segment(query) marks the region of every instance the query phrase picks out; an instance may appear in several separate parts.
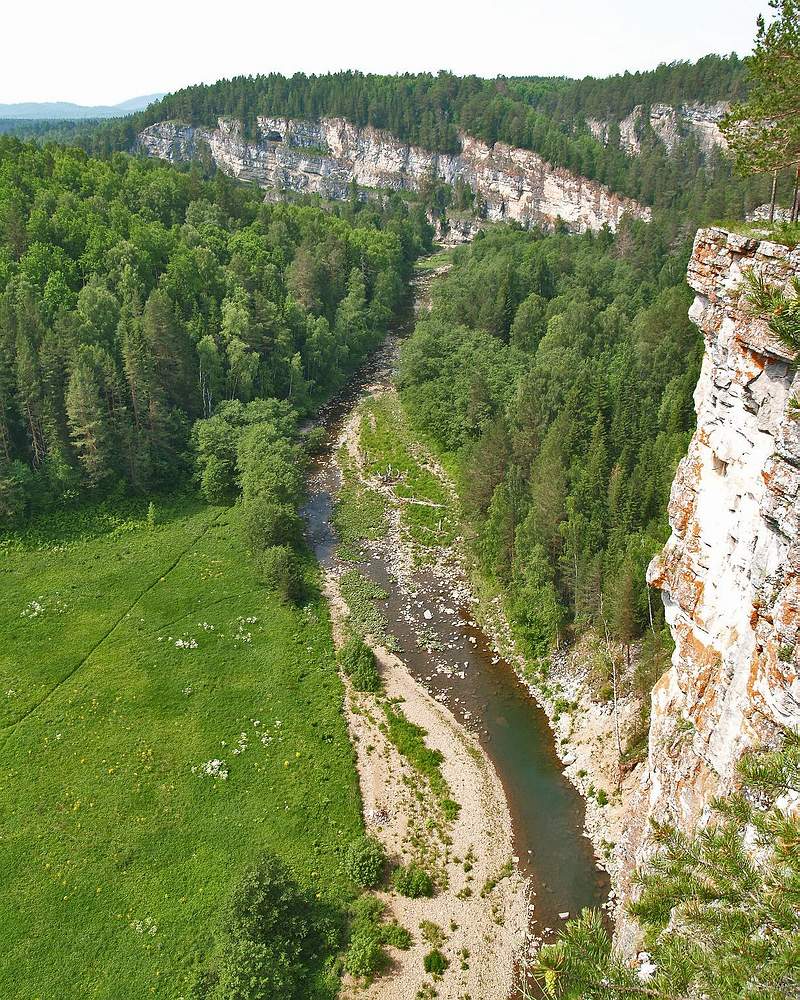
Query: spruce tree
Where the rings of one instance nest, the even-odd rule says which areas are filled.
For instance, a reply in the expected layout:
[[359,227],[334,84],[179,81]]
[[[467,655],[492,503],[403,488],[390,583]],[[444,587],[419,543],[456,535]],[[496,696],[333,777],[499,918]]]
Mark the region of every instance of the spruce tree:
[[108,412],[101,396],[101,387],[95,368],[89,356],[83,351],[79,356],[71,374],[66,395],[66,407],[71,437],[81,465],[90,484],[97,485],[109,476],[111,469],[109,449],[111,435]]

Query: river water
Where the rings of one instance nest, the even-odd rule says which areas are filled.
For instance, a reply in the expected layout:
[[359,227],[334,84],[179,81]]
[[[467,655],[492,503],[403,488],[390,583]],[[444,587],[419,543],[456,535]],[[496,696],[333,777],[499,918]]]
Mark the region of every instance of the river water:
[[[519,869],[530,880],[534,894],[531,934],[546,939],[567,913],[574,916],[585,906],[601,906],[608,897],[608,876],[599,867],[590,842],[583,833],[584,807],[582,798],[562,772],[548,720],[510,665],[499,656],[475,619],[467,581],[458,569],[443,574],[429,568],[399,575],[391,550],[378,543],[367,547],[368,555],[357,567],[386,591],[387,599],[379,603],[400,646],[400,655],[417,681],[448,707],[465,727],[475,733],[493,763],[504,788],[512,816],[515,848]],[[372,358],[321,416],[327,443],[314,463],[308,480],[309,498],[303,512],[308,538],[320,563],[329,570],[338,568],[336,535],[330,518],[341,481],[334,453],[343,424],[357,402],[390,378],[396,356],[396,343],[389,343]]]

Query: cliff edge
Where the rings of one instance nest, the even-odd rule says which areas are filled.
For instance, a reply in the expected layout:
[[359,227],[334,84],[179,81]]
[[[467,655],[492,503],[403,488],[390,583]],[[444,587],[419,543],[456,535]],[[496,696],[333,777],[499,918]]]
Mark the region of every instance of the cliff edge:
[[388,132],[367,126],[360,128],[341,118],[322,118],[314,122],[261,116],[256,119],[254,138],[245,137],[240,120],[220,117],[216,128],[197,127],[177,122],[161,122],[145,128],[138,137],[137,150],[175,163],[205,158],[233,177],[254,182],[269,190],[313,194],[329,199],[347,199],[352,181],[365,188],[414,191],[426,187],[434,178],[450,185],[462,180],[476,196],[476,214],[490,221],[514,220],[524,225],[552,227],[561,221],[575,231],[598,230],[607,225],[614,231],[625,213],[649,221],[651,210],[597,183],[550,164],[535,153],[498,142],[491,146],[468,135],[462,135],[460,153],[437,153],[401,142]]
[[697,294],[689,314],[705,338],[705,353],[695,397],[698,426],[674,480],[669,507],[672,536],[648,569],[648,582],[662,590],[667,620],[676,646],[671,666],[653,690],[648,765],[643,771],[640,791],[629,812],[628,855],[635,864],[648,854],[647,818],[670,821],[687,831],[707,816],[712,796],[728,792],[735,784],[735,766],[742,753],[753,746],[773,743],[781,727],[800,726],[800,380],[792,353],[749,308],[741,286],[748,268],[772,284],[786,287],[791,276],[800,274],[800,251],[714,229],[698,231],[688,271],[688,282]]

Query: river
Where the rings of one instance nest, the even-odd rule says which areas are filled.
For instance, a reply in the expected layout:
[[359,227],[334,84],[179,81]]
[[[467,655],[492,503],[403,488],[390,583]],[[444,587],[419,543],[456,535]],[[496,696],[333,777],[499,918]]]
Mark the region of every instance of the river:
[[[369,546],[369,555],[357,567],[386,591],[388,598],[380,604],[410,672],[435,697],[447,705],[459,721],[478,737],[502,781],[512,816],[515,849],[520,871],[530,880],[534,894],[531,934],[545,939],[562,922],[564,913],[576,914],[585,906],[601,906],[608,897],[608,877],[598,864],[591,844],[584,834],[584,801],[562,772],[548,719],[510,665],[496,653],[490,640],[475,620],[468,582],[462,573],[444,577],[429,569],[417,570],[411,579],[400,580],[390,554],[379,545]],[[344,420],[366,395],[379,390],[391,377],[397,358],[397,338],[391,338],[351,380],[343,392],[325,410],[320,421],[326,433],[325,444],[309,475],[309,498],[303,512],[309,539],[320,563],[327,568],[337,568],[337,540],[331,517],[341,479],[334,453]],[[426,648],[419,647],[418,636],[424,632]]]

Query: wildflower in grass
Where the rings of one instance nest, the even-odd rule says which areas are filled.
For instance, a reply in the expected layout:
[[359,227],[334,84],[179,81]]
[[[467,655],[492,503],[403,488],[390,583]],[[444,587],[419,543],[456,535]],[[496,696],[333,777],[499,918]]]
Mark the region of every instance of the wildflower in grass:
[[193,638],[182,638],[175,641],[175,647],[181,649],[198,649],[198,642]]
[[130,923],[131,928],[138,934],[153,937],[157,932],[157,925],[153,918],[148,916],[143,920],[135,919]]
[[217,759],[212,759],[199,766],[192,767],[192,773],[213,778],[219,780],[227,780],[229,773],[229,769],[224,761]]

